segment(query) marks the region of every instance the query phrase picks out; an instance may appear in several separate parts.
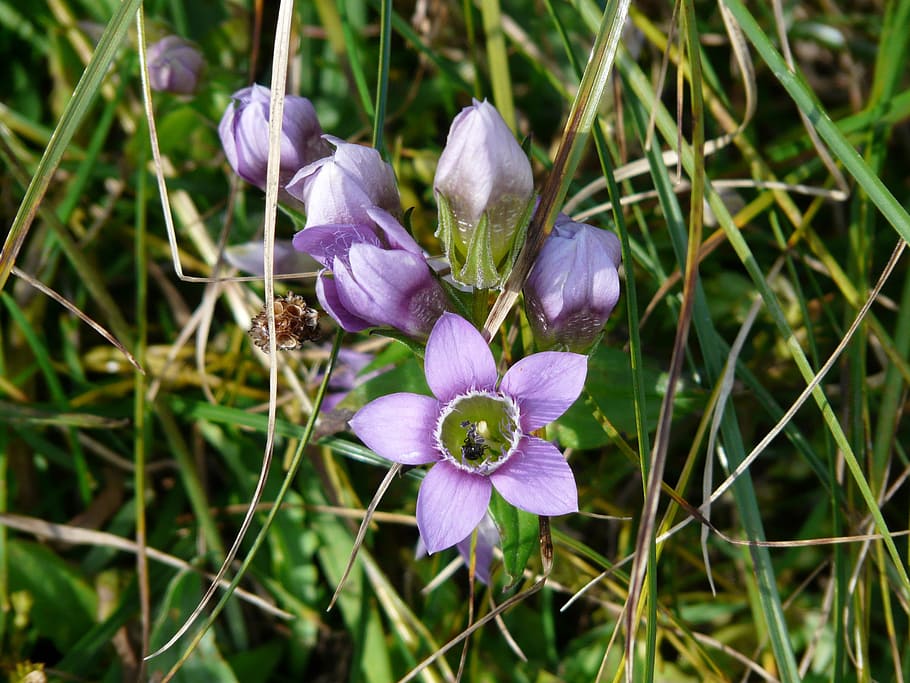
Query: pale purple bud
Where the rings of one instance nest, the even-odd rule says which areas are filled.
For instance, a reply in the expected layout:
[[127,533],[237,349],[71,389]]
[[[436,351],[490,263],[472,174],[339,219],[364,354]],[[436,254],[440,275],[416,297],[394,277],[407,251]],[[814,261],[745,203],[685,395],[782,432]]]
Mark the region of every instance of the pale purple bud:
[[[312,257],[295,249],[291,240],[275,240],[273,256],[274,274],[278,275],[313,272],[320,267]],[[224,251],[224,260],[232,266],[251,275],[264,276],[264,245],[262,239],[226,247]]]
[[[471,106],[462,110],[453,122],[435,174],[434,188],[440,207],[440,228],[437,234],[442,239],[456,279],[466,284],[487,287],[498,285],[511,266],[508,260],[517,237],[523,230],[529,217],[533,191],[533,177],[530,162],[507,125],[493,105],[475,100]],[[483,240],[483,245],[472,244],[477,240]],[[481,223],[485,217],[489,225]]]
[[621,262],[621,248],[618,238],[612,233],[586,224],[574,222],[562,214],[557,220],[553,230],[542,247],[523,289],[528,319],[535,338],[544,349],[558,346],[573,351],[584,351],[593,343],[601,331],[618,300],[620,292],[618,269]]
[[[219,124],[219,133],[227,160],[236,173],[245,180],[262,189],[266,186],[269,139],[269,122],[270,90],[260,85],[254,85],[235,92]],[[299,169],[329,154],[331,150],[322,138],[323,132],[318,121],[315,110],[307,98],[287,94],[284,103],[280,153],[279,185],[283,187]]]
[[369,207],[376,206],[395,216],[400,215],[400,201],[394,172],[391,166],[385,162],[374,148],[346,142],[331,136],[323,136],[336,147],[334,153],[299,170],[287,184],[287,191],[294,198],[305,204],[307,217],[306,226],[369,222],[366,212]]
[[177,94],[189,95],[195,91],[204,63],[203,55],[193,44],[176,35],[170,35],[148,46],[147,51],[147,61],[149,76],[149,84],[152,90]]
[[333,272],[322,272],[317,282],[317,295],[323,307],[344,330],[355,332],[376,326],[393,327],[414,338],[425,338],[447,306],[446,294],[433,275],[420,248],[393,216],[376,207],[365,210],[370,223],[321,225],[305,228],[294,236],[294,247],[308,253]]

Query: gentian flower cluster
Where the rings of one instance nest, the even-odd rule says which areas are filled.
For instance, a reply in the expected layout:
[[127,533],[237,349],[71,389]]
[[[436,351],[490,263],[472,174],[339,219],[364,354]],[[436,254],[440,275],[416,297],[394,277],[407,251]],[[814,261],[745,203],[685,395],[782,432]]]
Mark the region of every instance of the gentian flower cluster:
[[[517,361],[499,378],[493,353],[474,324],[452,312],[456,307],[423,249],[402,225],[402,209],[394,169],[373,149],[323,134],[308,100],[287,96],[281,154],[282,199],[305,211],[305,225],[293,238],[293,248],[312,257],[322,267],[315,289],[323,309],[346,331],[357,332],[375,327],[390,328],[425,345],[424,370],[432,396],[399,392],[377,398],[360,409],[350,421],[351,431],[380,456],[405,466],[431,465],[419,489],[416,511],[422,545],[430,554],[454,546],[467,556],[476,531],[477,576],[486,583],[498,531],[487,510],[494,488],[507,503],[532,514],[554,516],[578,510],[577,488],[572,471],[557,446],[539,437],[539,430],[562,415],[579,396],[586,378],[586,353],[598,338],[619,297],[620,243],[613,234],[560,215],[523,289],[527,319],[540,351]],[[493,105],[476,100],[455,117],[435,173],[434,190],[439,212],[437,234],[446,256],[445,278],[476,299],[503,285],[521,248],[536,203],[530,161]],[[219,127],[228,162],[242,177],[263,188],[267,158],[269,91],[255,85],[236,93]]]

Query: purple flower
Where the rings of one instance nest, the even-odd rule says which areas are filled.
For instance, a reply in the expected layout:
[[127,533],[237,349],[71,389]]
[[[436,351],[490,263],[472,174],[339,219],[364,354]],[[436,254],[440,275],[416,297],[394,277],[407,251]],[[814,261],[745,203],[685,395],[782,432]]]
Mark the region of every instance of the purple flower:
[[619,299],[620,285],[617,269],[621,262],[621,247],[618,238],[612,233],[586,224],[574,222],[566,216],[560,214],[551,233],[542,247],[523,289],[528,320],[536,340],[544,348],[559,346],[575,351],[585,351],[596,339]]
[[369,222],[365,209],[376,206],[395,216],[400,215],[400,200],[394,172],[391,166],[385,162],[374,148],[346,142],[331,136],[323,136],[337,148],[331,156],[319,160],[299,170],[287,184],[289,194],[305,204],[307,216],[306,228],[321,225]]
[[[490,515],[486,512],[476,528],[477,532],[475,573],[476,578],[485,584],[490,584],[490,571],[494,556],[494,548],[500,544],[500,536],[497,526]],[[470,566],[471,558],[471,549],[473,533],[455,545],[466,566]],[[418,558],[427,554],[426,545],[419,538],[416,553]]]
[[[227,160],[240,177],[261,189],[265,188],[267,176],[270,90],[260,85],[254,85],[235,92],[220,122],[218,130]],[[286,94],[284,105],[280,153],[280,183],[282,187],[301,168],[329,154],[331,150],[322,138],[323,133],[312,105],[306,98]]]
[[441,286],[433,276],[420,248],[394,217],[379,208],[373,207],[363,210],[369,222],[312,226],[299,232],[294,237],[295,248],[311,255],[333,274],[322,271],[317,282],[317,296],[324,309],[347,331],[356,332],[374,326],[391,326],[415,338],[425,337],[446,307],[447,300]]
[[[226,247],[224,251],[224,260],[233,267],[252,275],[264,276],[264,245],[262,240],[256,240]],[[310,272],[315,270],[318,266],[312,258],[295,249],[290,240],[280,240],[276,239],[274,243],[274,274],[279,275]]]
[[533,178],[530,163],[507,125],[493,105],[474,100],[473,104],[460,112],[453,122],[435,174],[434,188],[439,206],[439,227],[437,233],[445,246],[446,254],[452,265],[453,278],[461,283],[484,288],[499,286],[508,273],[521,242],[533,207]]
[[497,384],[496,361],[480,333],[463,318],[446,312],[433,327],[425,351],[425,376],[434,397],[403,392],[387,395],[368,403],[350,421],[351,430],[381,457],[407,465],[433,464],[420,486],[416,509],[419,532],[429,552],[436,552],[465,540],[478,525],[487,511],[493,486],[509,504],[537,515],[560,515],[577,511],[577,487],[570,467],[556,446],[530,434],[560,416],[579,397],[586,375],[586,356],[564,352],[542,352],[519,360]]
[[[374,354],[359,351],[343,346],[338,353],[337,363],[328,384],[328,389],[321,406],[321,412],[331,412],[354,389],[367,381],[388,371],[393,366],[389,365],[360,374],[374,359]],[[324,348],[328,353],[332,344],[327,344]],[[318,375],[316,380],[321,380],[322,375]]]
[[191,43],[176,35],[170,35],[148,46],[147,53],[147,60],[149,76],[149,84],[152,90],[187,95],[195,91],[204,62],[202,53]]

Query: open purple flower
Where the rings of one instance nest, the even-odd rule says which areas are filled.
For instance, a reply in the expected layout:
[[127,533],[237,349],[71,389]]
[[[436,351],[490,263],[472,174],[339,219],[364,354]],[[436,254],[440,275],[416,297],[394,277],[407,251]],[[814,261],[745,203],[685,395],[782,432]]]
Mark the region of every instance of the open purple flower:
[[455,314],[444,313],[434,326],[426,346],[425,375],[434,397],[409,393],[388,394],[365,405],[350,421],[351,430],[381,457],[407,465],[433,464],[420,486],[416,509],[419,532],[429,552],[436,552],[465,540],[478,525],[487,511],[493,486],[509,504],[534,514],[552,516],[578,511],[576,483],[570,467],[556,446],[530,434],[562,415],[581,393],[586,375],[586,357],[568,352],[544,352],[525,357],[508,370],[499,383],[494,358],[482,336],[470,323]]
[[363,223],[320,225],[307,228],[297,233],[293,241],[295,248],[311,255],[332,273],[322,271],[317,282],[317,296],[324,309],[347,331],[356,332],[374,326],[393,327],[416,339],[425,337],[447,305],[445,293],[433,275],[419,246],[395,218],[377,206],[363,210],[368,221]]

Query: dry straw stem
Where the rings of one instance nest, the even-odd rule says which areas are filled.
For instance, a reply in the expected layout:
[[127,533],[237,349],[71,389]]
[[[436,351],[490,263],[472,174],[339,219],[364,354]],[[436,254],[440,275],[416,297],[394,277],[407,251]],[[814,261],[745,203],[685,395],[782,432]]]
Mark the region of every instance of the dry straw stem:
[[[97,547],[107,547],[135,554],[141,552],[139,544],[111,533],[67,525],[51,523],[44,520],[8,513],[0,513],[0,525],[27,533],[39,538],[61,543],[77,545],[89,545]],[[214,575],[204,572],[182,559],[145,545],[141,550],[151,559],[182,571],[190,571],[205,577],[214,582],[222,589],[229,589],[230,581],[216,579]],[[239,598],[262,610],[267,613],[282,619],[293,619],[293,615],[264,600],[260,597],[245,590],[238,588],[236,592]]]
[[[265,284],[265,301],[274,300],[274,238],[278,191],[281,125],[283,120],[284,88],[287,72],[289,43],[293,4],[293,0],[282,0],[279,10],[273,59],[273,71],[270,108],[268,172],[266,190],[264,260]],[[270,469],[273,452],[277,403],[277,351],[275,343],[275,324],[273,307],[267,306],[269,334],[269,408],[267,437],[260,474],[248,509],[236,537],[211,585],[194,610],[177,632],[160,648],[144,658],[149,659],[173,646],[192,625],[214,596],[218,582],[223,578],[238,552],[243,539],[252,522],[256,507],[260,501]],[[176,241],[167,198],[167,190],[161,165],[147,76],[147,67],[143,67],[143,86],[152,147],[156,163],[156,170],[165,218],[171,240]],[[169,680],[186,660],[199,640],[198,636],[164,680]],[[140,49],[144,51],[143,21],[139,16]]]

